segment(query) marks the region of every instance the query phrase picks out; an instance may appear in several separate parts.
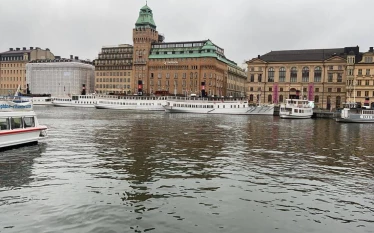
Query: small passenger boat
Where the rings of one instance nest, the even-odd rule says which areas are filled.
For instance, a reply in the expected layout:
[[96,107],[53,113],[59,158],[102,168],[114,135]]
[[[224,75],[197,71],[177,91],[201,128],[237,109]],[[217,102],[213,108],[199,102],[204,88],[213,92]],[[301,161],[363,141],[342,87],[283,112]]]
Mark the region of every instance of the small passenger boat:
[[347,103],[343,104],[343,108],[344,107],[341,111],[340,117],[337,117],[336,120],[337,122],[354,123],[374,123],[374,109],[363,108],[359,108],[357,107],[357,103]]
[[315,102],[306,100],[298,99],[286,99],[286,102],[280,105],[280,108],[279,115],[281,118],[296,119],[306,119],[311,118],[313,114],[314,103]]
[[116,96],[116,98],[106,98],[109,96],[105,96],[107,97],[98,100],[94,106],[98,109],[105,109],[128,110],[132,110],[155,111],[164,111],[163,105],[165,105],[168,97],[164,96],[159,97],[153,96]]
[[0,149],[3,149],[9,147],[32,143],[36,143],[42,138],[46,137],[47,126],[39,125],[37,117],[33,109],[32,102],[22,102],[18,103],[14,102],[14,99],[4,97],[0,99]]
[[98,96],[94,95],[73,95],[70,97],[57,97],[52,100],[52,102],[53,106],[60,107],[79,107],[90,108],[94,108],[94,103],[95,105],[97,100],[96,97]]

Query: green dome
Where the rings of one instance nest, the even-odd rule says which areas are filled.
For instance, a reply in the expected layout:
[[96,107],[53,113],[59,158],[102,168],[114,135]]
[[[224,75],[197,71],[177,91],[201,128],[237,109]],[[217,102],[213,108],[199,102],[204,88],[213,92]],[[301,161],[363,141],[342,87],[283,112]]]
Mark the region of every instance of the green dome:
[[156,29],[156,25],[154,21],[153,16],[152,10],[147,6],[149,5],[144,5],[140,10],[138,19],[136,22],[135,26],[138,27],[144,27],[148,26],[154,29]]
[[210,40],[208,40],[202,48],[202,50],[211,50],[216,51],[216,48]]

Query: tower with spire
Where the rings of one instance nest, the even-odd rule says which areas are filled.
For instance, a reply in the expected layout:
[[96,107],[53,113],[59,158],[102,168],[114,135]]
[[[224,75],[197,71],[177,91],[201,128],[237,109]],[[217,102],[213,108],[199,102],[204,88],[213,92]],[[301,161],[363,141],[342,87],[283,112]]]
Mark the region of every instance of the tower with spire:
[[140,9],[139,16],[135,24],[135,28],[133,30],[133,46],[134,44],[133,69],[134,79],[137,85],[136,87],[135,94],[136,92],[140,95],[147,94],[147,90],[149,90],[148,64],[148,57],[151,50],[152,43],[159,42],[160,38],[158,32],[155,27],[157,27],[153,18],[153,13],[151,9],[147,4]]

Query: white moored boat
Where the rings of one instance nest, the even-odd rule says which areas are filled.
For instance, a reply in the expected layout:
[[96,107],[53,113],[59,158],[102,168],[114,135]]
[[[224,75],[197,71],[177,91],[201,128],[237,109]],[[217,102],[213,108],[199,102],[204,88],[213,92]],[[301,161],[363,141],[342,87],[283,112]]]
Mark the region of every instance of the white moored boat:
[[298,99],[286,99],[286,102],[280,105],[280,110],[279,115],[281,118],[298,119],[306,119],[311,118],[313,114],[314,103],[315,102],[306,100]]
[[77,107],[94,108],[97,100],[97,96],[95,95],[74,95],[70,97],[60,97],[62,98],[57,97],[52,100],[52,102],[53,106],[60,107]]
[[23,145],[23,144],[36,143],[42,138],[46,136],[47,127],[39,124],[35,113],[33,110],[32,103],[30,102],[15,103],[14,99],[10,99],[2,98],[0,101],[0,149],[8,147]]
[[134,110],[155,111],[164,111],[163,105],[167,104],[166,103],[167,97],[163,96],[159,97],[145,96],[117,96],[116,99],[110,99],[108,98],[98,99],[95,105],[96,109],[105,109],[128,110]]
[[166,112],[175,113],[190,113],[213,114],[221,114],[244,115],[274,115],[274,105],[267,105],[249,106],[247,100],[220,100],[196,99],[186,99],[175,99],[167,100],[164,107]]
[[357,108],[357,103],[347,103],[343,104],[344,108],[341,111],[341,112],[340,116],[336,118],[337,123],[338,122],[353,123],[374,123],[374,109],[368,110],[370,109],[364,108]]

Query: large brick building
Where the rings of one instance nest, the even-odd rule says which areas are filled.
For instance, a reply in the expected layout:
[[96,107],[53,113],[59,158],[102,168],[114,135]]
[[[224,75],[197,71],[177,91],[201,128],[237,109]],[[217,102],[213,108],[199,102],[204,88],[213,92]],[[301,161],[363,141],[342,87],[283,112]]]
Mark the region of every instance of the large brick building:
[[[127,90],[127,94],[134,94],[145,95],[161,93],[165,94],[188,95],[192,94],[201,95],[203,90],[206,95],[213,96],[245,96],[245,91],[246,75],[244,70],[238,67],[236,63],[226,58],[223,49],[213,43],[209,40],[177,42],[164,42],[164,36],[158,33],[151,9],[146,5],[141,9],[133,31],[133,51],[131,69],[132,67],[132,86],[131,90]],[[101,93],[108,92],[100,87],[101,84],[99,74],[100,76],[102,67],[100,65],[101,58],[96,63],[96,86]],[[113,86],[117,83],[112,82],[105,85]],[[120,89],[114,89],[115,93]]]

